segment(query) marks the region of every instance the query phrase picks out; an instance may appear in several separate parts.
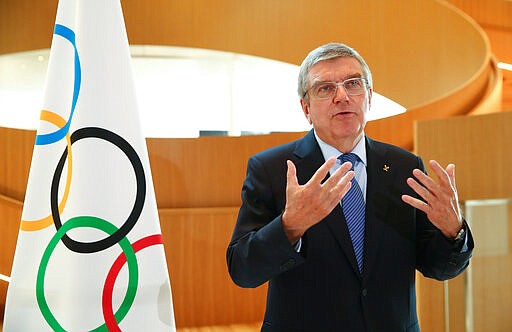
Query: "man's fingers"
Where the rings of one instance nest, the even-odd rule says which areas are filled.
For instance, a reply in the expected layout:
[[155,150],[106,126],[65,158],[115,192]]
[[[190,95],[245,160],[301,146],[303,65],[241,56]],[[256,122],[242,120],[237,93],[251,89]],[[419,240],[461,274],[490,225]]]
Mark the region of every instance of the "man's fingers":
[[337,159],[335,157],[331,157],[318,169],[309,181],[309,183],[315,183],[320,184],[325,177],[328,173],[331,168],[333,167],[336,162]]
[[413,172],[414,177],[425,187],[430,191],[435,191],[438,185],[435,181],[422,171],[418,169],[414,169]]
[[407,184],[421,197],[426,201],[429,201],[430,197],[432,194],[428,189],[423,186],[414,179],[412,178],[408,178],[407,180]]
[[451,185],[454,187],[452,188],[456,188],[455,175],[455,165],[453,164],[449,164],[446,169],[446,173],[447,172],[450,179]]
[[[324,184],[324,186],[330,186],[332,187],[337,185],[348,173],[352,166],[350,162],[345,162],[338,168]],[[348,181],[349,183],[353,177],[355,173],[352,171],[353,174],[349,176]]]
[[[323,198],[330,213],[336,204],[339,204],[344,195],[347,193],[351,186],[351,181],[355,174],[353,170],[345,173],[341,172],[342,176],[339,180],[330,182],[328,185],[326,180],[320,191],[324,192]],[[330,177],[328,181],[335,180],[333,177]]]
[[355,172],[353,171],[348,171],[340,180],[337,184],[337,187],[340,192],[341,196],[339,200],[347,193],[350,188],[352,184],[352,180],[355,176]]
[[290,186],[294,187],[298,186],[298,180],[296,176],[296,170],[295,166],[291,160],[287,160],[287,186],[290,187]]
[[451,180],[449,175],[447,171],[441,167],[441,165],[435,160],[430,160],[429,164],[432,169],[436,175],[440,183],[445,183],[449,185],[451,185]]
[[408,195],[402,195],[402,200],[413,207],[418,209],[428,214],[430,207],[427,203],[418,199],[412,197]]

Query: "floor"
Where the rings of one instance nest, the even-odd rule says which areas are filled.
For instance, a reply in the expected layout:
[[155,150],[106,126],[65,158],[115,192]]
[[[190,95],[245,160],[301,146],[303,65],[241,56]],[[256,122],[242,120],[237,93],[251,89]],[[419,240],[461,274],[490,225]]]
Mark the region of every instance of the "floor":
[[[238,325],[220,326],[204,327],[186,328],[177,328],[177,332],[260,332],[261,323],[255,324]],[[0,332],[3,331],[3,322],[4,321],[0,320]]]

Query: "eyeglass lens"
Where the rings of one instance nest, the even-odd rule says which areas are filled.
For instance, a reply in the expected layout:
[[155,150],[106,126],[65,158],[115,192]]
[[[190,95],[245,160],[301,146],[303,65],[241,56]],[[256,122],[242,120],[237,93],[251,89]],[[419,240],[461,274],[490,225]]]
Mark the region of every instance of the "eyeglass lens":
[[360,95],[365,92],[366,84],[364,78],[352,78],[339,83],[335,82],[320,82],[314,85],[310,90],[313,96],[314,97],[320,99],[328,98],[332,98],[336,93],[339,85],[342,85],[348,95]]

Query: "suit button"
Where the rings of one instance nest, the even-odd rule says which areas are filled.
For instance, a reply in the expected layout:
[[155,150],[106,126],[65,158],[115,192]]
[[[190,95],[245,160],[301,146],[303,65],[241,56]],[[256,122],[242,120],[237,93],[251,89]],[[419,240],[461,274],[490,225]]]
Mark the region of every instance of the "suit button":
[[366,297],[367,293],[367,289],[365,287],[363,290],[362,288],[362,293],[361,293],[363,297]]
[[296,262],[295,259],[292,258],[288,260],[281,265],[280,268],[281,271],[287,271],[294,267]]

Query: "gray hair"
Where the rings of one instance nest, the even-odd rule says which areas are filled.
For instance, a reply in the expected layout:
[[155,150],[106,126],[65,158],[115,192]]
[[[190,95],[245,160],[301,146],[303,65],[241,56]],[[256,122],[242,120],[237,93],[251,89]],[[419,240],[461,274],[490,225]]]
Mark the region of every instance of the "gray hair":
[[304,96],[308,90],[309,78],[309,73],[312,67],[319,62],[339,57],[351,57],[356,59],[360,64],[362,68],[364,77],[368,80],[369,87],[373,87],[371,71],[363,58],[356,50],[342,43],[328,43],[317,48],[310,52],[303,61],[300,68],[298,79],[298,87],[297,91],[300,98],[304,98],[308,102],[308,96]]

